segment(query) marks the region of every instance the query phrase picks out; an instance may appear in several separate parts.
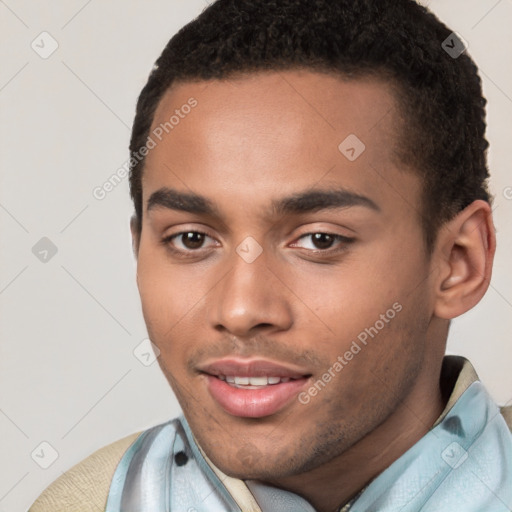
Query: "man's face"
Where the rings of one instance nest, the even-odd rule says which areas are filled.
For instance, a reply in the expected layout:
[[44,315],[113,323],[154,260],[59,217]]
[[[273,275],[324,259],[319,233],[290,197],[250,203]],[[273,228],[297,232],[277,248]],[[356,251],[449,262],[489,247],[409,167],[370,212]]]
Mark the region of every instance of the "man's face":
[[[220,470],[240,478],[268,478],[294,475],[319,466],[347,450],[389,417],[414,387],[425,366],[431,334],[429,328],[433,306],[429,280],[430,264],[426,255],[420,221],[420,181],[414,174],[400,170],[395,156],[398,120],[395,101],[386,84],[369,80],[345,81],[318,73],[291,71],[250,75],[243,79],[179,84],[166,93],[155,114],[152,131],[178,114],[179,119],[148,154],[143,177],[143,219],[138,254],[138,285],[150,338],[160,351],[159,363],[177,396],[199,444]],[[207,203],[177,199],[176,193],[200,195]],[[345,192],[329,196],[309,195],[312,191]],[[182,109],[192,96],[198,105]]]

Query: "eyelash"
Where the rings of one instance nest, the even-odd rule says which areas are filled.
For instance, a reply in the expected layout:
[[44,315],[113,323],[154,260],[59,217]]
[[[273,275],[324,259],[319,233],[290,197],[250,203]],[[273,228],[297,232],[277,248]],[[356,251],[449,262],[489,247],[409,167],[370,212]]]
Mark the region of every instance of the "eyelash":
[[[341,235],[322,231],[316,231],[312,232],[306,233],[296,239],[297,241],[309,236],[312,236],[316,234],[321,234],[330,236],[336,241],[340,242],[342,246],[335,249],[330,248],[326,249],[318,249],[314,250],[310,249],[304,249],[309,253],[327,255],[335,255],[346,250],[346,246],[355,241],[355,239]],[[196,249],[190,249],[186,250],[178,249],[172,245],[172,240],[188,233],[200,234],[213,239],[208,233],[198,230],[188,230],[172,234],[162,239],[162,245],[163,245],[174,254],[180,257],[185,258],[195,257],[199,252],[206,250],[202,248]]]

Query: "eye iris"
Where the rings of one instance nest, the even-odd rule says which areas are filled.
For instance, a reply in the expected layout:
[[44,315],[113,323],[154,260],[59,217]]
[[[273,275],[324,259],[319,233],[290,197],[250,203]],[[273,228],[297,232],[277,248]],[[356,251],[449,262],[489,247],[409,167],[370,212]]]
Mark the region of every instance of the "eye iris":
[[312,235],[313,242],[315,246],[319,249],[329,249],[334,241],[334,237],[331,235],[324,233],[316,233]]
[[182,241],[185,247],[189,249],[195,249],[200,248],[204,241],[205,236],[203,233],[193,232],[189,232],[181,234]]

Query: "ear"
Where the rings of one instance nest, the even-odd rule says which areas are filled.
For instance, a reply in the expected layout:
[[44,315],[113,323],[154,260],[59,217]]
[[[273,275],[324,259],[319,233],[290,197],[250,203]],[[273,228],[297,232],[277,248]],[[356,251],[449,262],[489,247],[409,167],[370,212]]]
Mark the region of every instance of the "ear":
[[436,258],[439,269],[435,292],[435,305],[434,314],[440,318],[449,319],[455,318],[469,310],[479,302],[487,290],[490,282],[496,245],[495,229],[493,224],[491,207],[486,201],[476,200],[467,207],[454,218],[441,227],[436,244]]
[[137,259],[139,248],[141,232],[141,224],[136,214],[133,214],[130,220],[130,227],[132,238],[132,246],[135,257]]

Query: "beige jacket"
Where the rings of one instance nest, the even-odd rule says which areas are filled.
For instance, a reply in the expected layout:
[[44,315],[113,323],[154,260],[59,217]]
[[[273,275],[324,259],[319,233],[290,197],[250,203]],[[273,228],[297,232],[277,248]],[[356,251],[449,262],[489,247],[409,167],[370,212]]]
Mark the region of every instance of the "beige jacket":
[[[140,432],[124,438],[97,451],[83,461],[76,465],[49,486],[31,507],[29,512],[99,512],[105,510],[111,480],[116,468],[124,453],[140,434]],[[471,384],[479,379],[471,363],[463,358],[448,355],[445,359],[445,369],[448,377],[452,376],[456,382],[445,409],[437,421],[436,425],[443,419],[458,399]],[[205,456],[207,461],[244,512],[261,512],[259,506],[243,481],[229,477],[223,473]],[[501,408],[501,412],[512,432],[512,406]]]

